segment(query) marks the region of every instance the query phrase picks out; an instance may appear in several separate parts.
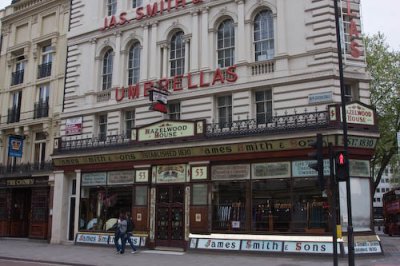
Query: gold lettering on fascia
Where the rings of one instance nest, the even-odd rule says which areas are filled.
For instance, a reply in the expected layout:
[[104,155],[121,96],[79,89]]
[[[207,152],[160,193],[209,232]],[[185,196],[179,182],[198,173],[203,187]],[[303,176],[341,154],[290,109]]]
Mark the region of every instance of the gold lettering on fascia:
[[14,179],[10,180],[7,180],[7,186],[19,186],[32,185],[34,184],[34,180],[32,179]]

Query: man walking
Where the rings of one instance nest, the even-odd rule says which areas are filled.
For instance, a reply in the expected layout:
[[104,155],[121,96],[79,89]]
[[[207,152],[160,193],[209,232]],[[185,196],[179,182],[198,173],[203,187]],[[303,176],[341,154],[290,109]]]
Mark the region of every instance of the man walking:
[[[117,229],[116,229],[114,241],[116,249],[117,249],[117,254],[123,254],[125,250],[126,238],[127,227],[127,223],[125,215],[122,212],[119,217],[118,222]],[[120,246],[118,242],[120,238],[121,242],[121,244]]]
[[131,215],[130,217],[130,213],[126,213],[127,223],[127,236],[126,240],[130,245],[132,249],[132,254],[136,253],[137,250],[136,249],[132,241],[131,237],[133,237],[132,231],[134,230],[134,225]]

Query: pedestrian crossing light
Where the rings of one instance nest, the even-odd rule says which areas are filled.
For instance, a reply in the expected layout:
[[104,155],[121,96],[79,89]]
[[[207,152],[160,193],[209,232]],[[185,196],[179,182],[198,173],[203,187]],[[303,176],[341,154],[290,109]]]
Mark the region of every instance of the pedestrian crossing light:
[[313,160],[314,162],[308,164],[308,167],[315,170],[317,172],[318,180],[321,191],[325,189],[324,175],[323,156],[323,141],[322,134],[317,134],[316,136],[316,140],[309,145],[314,148],[314,151],[308,154],[309,158]]
[[335,154],[335,170],[337,181],[346,181],[348,177],[347,170],[346,172],[347,164],[346,155],[345,151],[337,151]]

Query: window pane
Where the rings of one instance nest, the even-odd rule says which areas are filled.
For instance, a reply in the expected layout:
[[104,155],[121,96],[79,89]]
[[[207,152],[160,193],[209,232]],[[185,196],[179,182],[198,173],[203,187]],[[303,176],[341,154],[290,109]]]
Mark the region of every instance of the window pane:
[[207,205],[207,198],[208,194],[207,193],[208,191],[207,186],[208,188],[207,184],[193,184],[193,197],[192,204],[195,205]]
[[135,189],[135,205],[147,205],[147,187],[145,186],[137,186]]

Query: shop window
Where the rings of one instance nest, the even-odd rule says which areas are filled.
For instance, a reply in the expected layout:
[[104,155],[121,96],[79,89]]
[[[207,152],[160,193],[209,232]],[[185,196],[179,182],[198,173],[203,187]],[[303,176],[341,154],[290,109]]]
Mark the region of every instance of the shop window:
[[135,188],[135,205],[138,206],[146,206],[147,204],[148,195],[148,191],[147,186],[138,186],[136,187]]
[[172,103],[168,104],[168,115],[169,119],[174,120],[180,120],[180,102],[176,103]]
[[234,23],[232,19],[227,19],[222,22],[219,26],[217,32],[217,62],[219,68],[225,68],[233,65],[234,63],[235,40],[235,32]]
[[252,185],[252,230],[257,231],[270,231],[268,232],[276,231],[285,232],[289,231],[291,218],[290,189],[290,179],[273,179],[271,180],[254,181]]
[[212,203],[213,207],[212,230],[221,231],[219,230],[228,231],[241,231],[245,230],[246,218],[246,195],[247,187],[246,182],[215,182],[213,185]]
[[273,59],[274,55],[274,38],[273,15],[270,10],[263,10],[256,15],[254,22],[254,41],[255,61],[260,61]]
[[131,212],[132,206],[132,187],[117,187],[97,186],[95,187],[82,187],[80,203],[80,230],[95,231],[114,231],[116,223],[120,213],[124,213]]
[[193,184],[192,189],[192,205],[207,205],[208,203],[207,199],[208,197],[208,185],[206,184]]
[[170,75],[173,77],[177,75],[181,75],[184,74],[185,58],[185,44],[183,38],[184,34],[181,30],[172,36],[170,44]]
[[259,91],[255,92],[256,115],[257,123],[260,124],[264,124],[268,123],[272,121],[272,90],[266,90],[264,91]]

